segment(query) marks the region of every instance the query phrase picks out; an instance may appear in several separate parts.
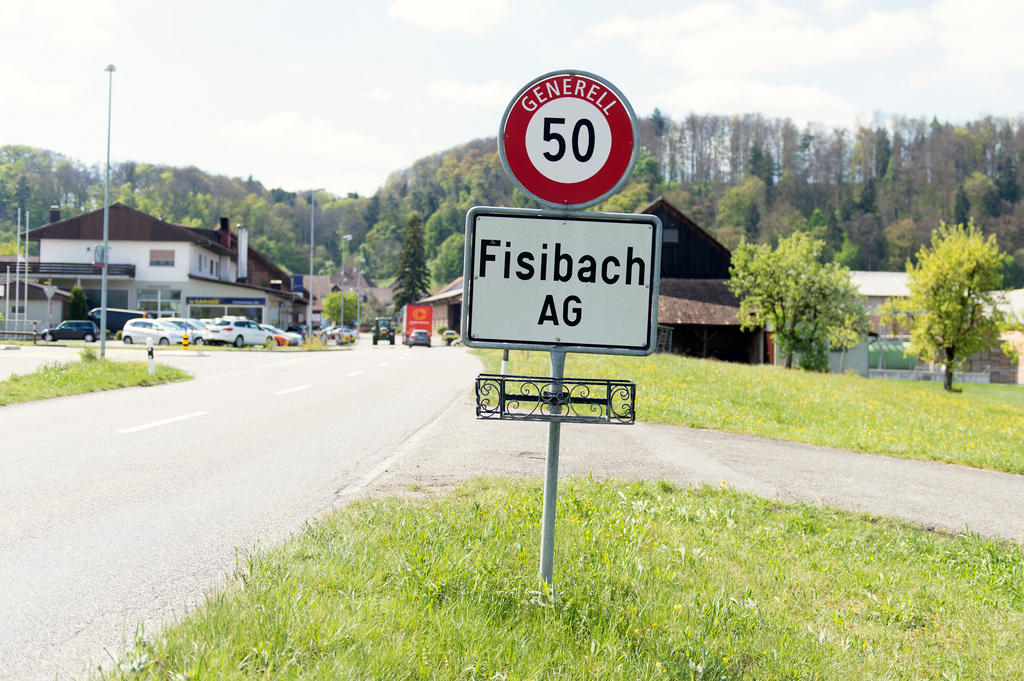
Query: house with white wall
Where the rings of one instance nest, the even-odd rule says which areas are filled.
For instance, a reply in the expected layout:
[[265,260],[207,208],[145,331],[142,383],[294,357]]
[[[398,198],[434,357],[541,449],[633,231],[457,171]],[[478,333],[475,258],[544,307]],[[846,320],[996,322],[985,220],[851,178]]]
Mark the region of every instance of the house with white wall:
[[[109,210],[108,233],[109,250],[107,307],[141,310],[152,316],[184,316],[203,319],[226,315],[238,315],[284,327],[301,320],[305,299],[303,292],[290,290],[289,274],[249,247],[245,227],[233,233],[227,218],[222,218],[217,229],[192,228],[169,223],[120,204],[113,204]],[[39,259],[30,269],[30,276],[38,280],[47,280],[65,290],[80,284],[91,307],[99,307],[101,294],[101,255],[103,239],[103,210],[99,210],[65,219],[53,212],[50,223],[33,229],[28,238],[39,243]]]

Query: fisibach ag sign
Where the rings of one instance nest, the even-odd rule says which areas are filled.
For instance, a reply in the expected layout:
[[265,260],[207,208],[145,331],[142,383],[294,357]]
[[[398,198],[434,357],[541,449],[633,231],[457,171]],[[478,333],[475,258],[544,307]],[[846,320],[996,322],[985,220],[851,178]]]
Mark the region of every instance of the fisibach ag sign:
[[567,351],[613,354],[649,354],[655,345],[657,292],[660,257],[660,222],[654,216],[518,210],[478,207],[468,212],[467,227],[464,339],[468,346],[535,349],[561,348]]

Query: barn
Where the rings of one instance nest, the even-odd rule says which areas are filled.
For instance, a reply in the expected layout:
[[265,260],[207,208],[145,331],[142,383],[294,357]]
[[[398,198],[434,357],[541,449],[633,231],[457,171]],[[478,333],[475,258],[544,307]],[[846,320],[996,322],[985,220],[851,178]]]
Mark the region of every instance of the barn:
[[664,198],[658,198],[639,212],[658,216],[663,226],[661,273],[658,320],[662,336],[673,352],[698,357],[748,363],[764,362],[766,342],[762,331],[741,331],[738,315],[740,303],[727,286],[731,252]]

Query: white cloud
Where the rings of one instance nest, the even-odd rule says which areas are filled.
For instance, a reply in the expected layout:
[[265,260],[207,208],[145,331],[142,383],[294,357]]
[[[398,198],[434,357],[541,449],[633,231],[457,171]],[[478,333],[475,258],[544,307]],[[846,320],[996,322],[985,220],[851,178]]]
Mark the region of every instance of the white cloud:
[[102,45],[112,42],[112,35],[105,29],[100,26],[91,24],[65,24],[55,29],[52,36],[55,42],[67,48],[80,48],[95,45]]
[[907,54],[928,41],[933,31],[920,12],[909,11],[888,13],[872,12],[839,28],[827,29],[814,23],[808,15],[770,2],[760,2],[747,9],[728,2],[705,2],[674,13],[637,19],[622,16],[591,26],[573,43],[578,47],[602,47],[612,43],[626,44],[653,61],[666,63],[691,77],[720,76],[742,78],[770,74],[787,74],[795,71],[884,59],[900,54]]
[[657,107],[679,120],[690,112],[713,114],[763,113],[767,118],[782,117],[791,118],[798,126],[810,122],[819,122],[829,126],[847,127],[853,125],[858,117],[866,115],[856,105],[836,95],[812,86],[796,85],[777,85],[749,80],[731,79],[702,79],[685,83],[655,95],[643,103],[648,110]]
[[396,101],[400,96],[397,91],[381,87],[375,87],[365,91],[360,94],[361,98],[367,101],[384,103]]
[[28,0],[4,0],[0,5],[0,33],[7,32],[13,35],[30,32],[40,38],[44,37],[55,44],[76,48],[100,42],[110,42],[112,37],[108,29],[117,19],[118,12],[113,0],[47,0],[43,2]]
[[257,121],[236,120],[224,125],[220,133],[224,138],[248,145],[254,148],[270,151],[286,150],[293,151],[299,150],[312,156],[334,159],[343,164],[348,159],[377,158],[386,165],[399,156],[384,143],[362,133],[336,130],[328,121],[320,117],[307,119],[295,111],[285,111]]
[[68,105],[73,100],[73,91],[70,85],[62,83],[52,83],[40,82],[9,64],[0,62],[0,112],[10,111],[4,118],[13,118],[15,110],[22,115],[52,110],[54,106]]
[[[354,190],[364,193],[375,189],[381,178],[408,161],[405,155],[392,146],[366,134],[337,129],[328,121],[320,117],[307,118],[295,111],[286,111],[258,120],[237,120],[229,122],[218,131],[219,139],[236,145],[229,151],[220,146],[219,156],[229,155],[236,166],[249,168],[258,177],[275,179],[269,181],[292,187],[324,186],[331,191],[343,192]],[[282,160],[300,158],[292,168],[282,168]],[[334,185],[326,183],[343,180],[345,184]]]
[[436,33],[457,33],[473,35],[484,35],[510,18],[510,12],[507,0],[396,0],[388,6],[387,13],[389,18],[396,19],[410,26]]
[[1008,86],[1005,79],[1010,76],[1019,77],[1024,74],[1024,52],[1020,45],[1020,31],[1024,23],[1024,4],[1015,1],[987,0],[943,0],[931,6],[930,17],[936,29],[936,45],[943,50],[942,63],[937,65],[932,79],[980,84],[991,89],[1003,89]]
[[516,93],[516,88],[504,82],[495,80],[477,83],[455,80],[437,80],[426,84],[426,96],[428,101],[445,107],[468,111],[484,109],[504,108]]

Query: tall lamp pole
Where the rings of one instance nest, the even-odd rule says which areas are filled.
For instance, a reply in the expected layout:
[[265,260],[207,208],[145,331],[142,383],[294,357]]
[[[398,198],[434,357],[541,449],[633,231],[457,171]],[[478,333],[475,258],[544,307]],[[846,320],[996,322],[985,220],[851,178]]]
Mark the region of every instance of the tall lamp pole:
[[110,165],[111,110],[112,106],[112,78],[115,68],[113,64],[109,64],[105,70],[109,73],[108,94],[108,118],[106,164],[104,192],[103,233],[103,250],[101,264],[100,345],[100,357],[105,358],[107,327],[108,266],[109,258],[109,199]]
[[356,338],[359,337],[361,322],[361,313],[360,306],[361,294],[360,290],[361,276],[360,267],[361,259],[357,259],[355,268],[356,280],[357,310],[355,329]]
[[340,325],[344,325],[344,283],[346,278],[345,261],[347,242],[351,241],[354,235],[350,234],[346,234],[341,237],[342,241],[342,266],[341,270],[342,274],[342,294],[343,292],[342,300]]
[[306,323],[307,335],[307,342],[312,342],[312,329],[313,291],[313,270],[315,243],[314,237],[315,223],[314,217],[315,213],[315,190],[311,190],[311,197],[310,230],[310,251],[308,292],[309,294],[307,319]]

